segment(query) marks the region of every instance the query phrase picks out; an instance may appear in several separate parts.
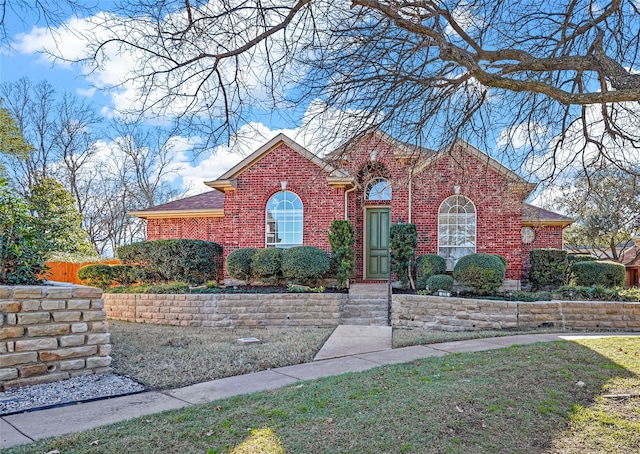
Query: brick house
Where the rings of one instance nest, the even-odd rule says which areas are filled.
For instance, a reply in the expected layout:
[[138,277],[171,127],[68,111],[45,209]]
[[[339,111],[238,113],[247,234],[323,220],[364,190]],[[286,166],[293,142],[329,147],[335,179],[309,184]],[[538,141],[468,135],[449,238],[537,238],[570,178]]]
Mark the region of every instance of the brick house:
[[329,251],[328,230],[332,220],[351,219],[356,232],[356,265],[354,279],[359,282],[386,280],[388,273],[388,233],[390,224],[400,220],[416,224],[418,231],[418,254],[433,253],[445,256],[449,270],[461,256],[474,252],[499,254],[507,258],[507,279],[518,283],[527,269],[530,249],[546,247],[562,248],[562,229],[572,223],[572,219],[523,203],[535,186],[466,142],[458,141],[446,150],[435,151],[399,142],[380,131],[349,142],[321,159],[281,133],[216,180],[205,182],[213,191],[132,213],[147,220],[147,239],[194,238],[217,242],[223,246],[225,255],[239,247],[289,247],[297,245],[310,245]]

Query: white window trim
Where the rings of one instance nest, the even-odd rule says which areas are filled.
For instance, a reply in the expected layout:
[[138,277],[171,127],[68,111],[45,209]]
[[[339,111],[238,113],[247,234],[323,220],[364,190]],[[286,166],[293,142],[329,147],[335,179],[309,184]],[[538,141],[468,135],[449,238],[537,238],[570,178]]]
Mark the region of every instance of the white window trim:
[[[476,206],[474,202],[468,197],[461,194],[453,194],[445,198],[441,203],[438,208],[437,215],[437,237],[438,241],[437,248],[437,254],[440,255],[441,242],[440,239],[440,211],[443,205],[449,198],[454,197],[463,197],[470,202],[473,207],[474,211],[474,240],[473,253],[477,253],[477,246],[478,240],[477,233],[478,215],[478,211]],[[447,271],[453,271],[448,269],[447,269]],[[448,246],[441,246],[444,247],[450,247]],[[446,261],[446,257],[444,257]]]
[[[304,241],[304,204],[300,196],[296,193],[287,189],[275,192],[269,197],[265,205],[264,210],[264,221],[263,225],[264,237],[264,242],[265,248],[270,247],[285,249],[303,245]],[[301,223],[301,243],[268,243],[268,233],[267,229],[268,225],[268,218],[267,214],[268,210],[268,206],[273,197],[279,194],[288,192],[294,195],[300,200],[302,216]]]

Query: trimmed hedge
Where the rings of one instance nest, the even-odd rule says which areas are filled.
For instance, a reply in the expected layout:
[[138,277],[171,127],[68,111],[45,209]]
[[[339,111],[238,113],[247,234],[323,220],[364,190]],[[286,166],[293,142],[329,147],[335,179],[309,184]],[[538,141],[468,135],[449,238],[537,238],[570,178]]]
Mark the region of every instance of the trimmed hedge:
[[77,277],[86,285],[100,288],[105,290],[111,287],[114,279],[112,267],[108,265],[98,264],[93,264],[80,267],[77,273]]
[[504,281],[506,269],[504,264],[496,255],[486,254],[471,254],[461,258],[456,264],[453,271],[453,277],[463,286],[473,293],[480,295],[490,295],[496,292]]
[[451,291],[453,288],[454,283],[454,279],[450,276],[445,274],[437,274],[429,277],[426,281],[425,287],[431,291],[436,292],[440,290]]
[[434,275],[443,275],[446,271],[446,260],[441,256],[434,254],[425,254],[418,257],[416,261],[416,285],[418,289],[422,289],[426,288],[427,280]]
[[531,284],[532,290],[553,290],[563,285],[566,279],[567,265],[567,255],[566,251],[555,249],[535,249],[530,252],[530,264],[529,279]]
[[252,280],[253,276],[251,268],[252,258],[258,250],[257,248],[241,248],[233,251],[227,256],[226,263],[226,271],[232,278],[242,280],[247,282]]
[[567,254],[567,265],[564,283],[566,285],[571,285],[575,283],[576,279],[575,275],[573,271],[573,266],[575,263],[582,262],[597,261],[599,258],[586,254]]
[[603,286],[609,288],[617,287],[623,285],[626,272],[625,266],[617,262],[603,261],[600,262],[592,261],[575,262],[572,267],[577,286]]
[[257,280],[270,284],[277,284],[282,276],[281,274],[282,260],[282,249],[276,248],[264,248],[259,250],[253,255],[251,267],[252,273]]
[[282,273],[285,279],[289,280],[293,283],[305,285],[315,285],[329,272],[330,264],[328,254],[324,251],[318,248],[311,246],[300,246],[283,250],[282,259]]
[[188,239],[178,239],[174,240],[167,240],[145,241],[126,246],[122,246],[117,249],[117,255],[125,265],[135,265],[143,268],[147,273],[146,280],[152,282],[182,281],[197,285],[210,280],[218,280],[221,270],[223,249],[219,244],[202,240]]

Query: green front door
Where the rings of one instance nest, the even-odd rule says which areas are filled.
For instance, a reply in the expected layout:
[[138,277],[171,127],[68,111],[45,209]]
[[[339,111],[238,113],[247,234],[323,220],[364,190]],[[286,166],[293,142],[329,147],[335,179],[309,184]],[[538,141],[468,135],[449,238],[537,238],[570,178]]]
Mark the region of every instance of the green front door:
[[366,279],[387,279],[389,271],[389,263],[388,259],[389,249],[390,215],[390,208],[373,208],[366,210]]

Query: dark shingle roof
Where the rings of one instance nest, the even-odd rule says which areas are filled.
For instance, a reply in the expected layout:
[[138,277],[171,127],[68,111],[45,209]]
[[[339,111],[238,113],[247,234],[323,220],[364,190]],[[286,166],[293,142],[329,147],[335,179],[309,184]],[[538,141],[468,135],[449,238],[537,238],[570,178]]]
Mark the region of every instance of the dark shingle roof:
[[212,209],[222,209],[224,204],[224,194],[216,190],[212,190],[198,195],[177,200],[164,204],[145,209],[144,212],[165,211],[197,210]]
[[567,225],[572,224],[575,220],[566,216],[541,208],[525,203],[523,204],[522,221],[524,223],[549,224],[558,224]]

